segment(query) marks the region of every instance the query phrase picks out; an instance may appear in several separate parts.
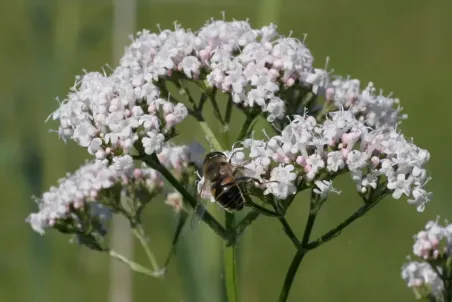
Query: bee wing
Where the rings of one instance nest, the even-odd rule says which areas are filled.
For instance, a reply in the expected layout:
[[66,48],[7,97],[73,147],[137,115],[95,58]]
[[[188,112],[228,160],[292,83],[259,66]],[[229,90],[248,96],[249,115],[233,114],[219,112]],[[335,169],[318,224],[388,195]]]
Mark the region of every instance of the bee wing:
[[198,226],[201,221],[203,216],[206,211],[206,209],[204,205],[202,203],[198,202],[198,203],[191,218],[190,227],[193,230]]
[[198,188],[199,194],[198,202],[191,217],[190,228],[194,230],[201,221],[203,216],[206,211],[206,207],[204,206],[204,202],[210,195],[211,197],[210,189],[211,185],[211,181],[207,180],[203,177],[198,184]]

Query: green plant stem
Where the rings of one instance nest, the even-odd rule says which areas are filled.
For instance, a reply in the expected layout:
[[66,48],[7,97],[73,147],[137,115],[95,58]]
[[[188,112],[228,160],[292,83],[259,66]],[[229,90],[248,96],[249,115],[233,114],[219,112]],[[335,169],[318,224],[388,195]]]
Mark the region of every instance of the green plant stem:
[[225,212],[226,229],[231,235],[232,239],[229,243],[227,242],[225,243],[224,252],[224,279],[226,291],[227,299],[228,302],[238,302],[238,291],[236,277],[236,238],[235,221],[235,217],[233,213]]
[[298,249],[288,269],[278,301],[283,302],[287,301],[292,284],[299,267],[303,259],[309,250],[306,247],[309,241],[317,215],[319,208],[315,209],[315,201],[311,196],[310,209],[309,214],[303,234],[301,245]]
[[138,239],[144,250],[148,259],[150,262],[153,271],[158,274],[158,273],[163,274],[163,273],[159,265],[155,256],[151,250],[148,244],[145,233],[141,225],[137,224],[133,229],[133,233],[137,239]]
[[113,250],[109,250],[108,252],[110,256],[122,262],[127,265],[130,269],[134,271],[148,276],[155,277],[157,278],[163,276],[158,272],[154,272],[144,266],[133,261],[116,252]]
[[300,247],[300,242],[292,229],[289,224],[285,217],[278,217],[278,219],[280,222],[282,226],[284,231],[289,238],[297,249],[301,248]]
[[247,115],[244,123],[236,140],[237,142],[241,141],[248,135],[249,129],[254,120],[255,120],[256,116],[255,114],[251,114]]
[[[161,173],[166,180],[179,192],[192,208],[194,210],[198,204],[197,199],[188,192],[172,174],[166,167],[161,164],[156,154],[154,152],[152,155],[146,156],[141,159],[147,164],[147,165]],[[229,241],[229,236],[223,227],[210,213],[206,211],[202,216],[202,220],[217,234],[225,241]]]

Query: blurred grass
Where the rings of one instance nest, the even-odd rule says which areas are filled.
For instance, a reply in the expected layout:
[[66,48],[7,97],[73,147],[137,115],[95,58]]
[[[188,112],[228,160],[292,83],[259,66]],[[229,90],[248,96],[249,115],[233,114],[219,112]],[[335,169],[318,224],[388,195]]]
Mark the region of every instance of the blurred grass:
[[[277,3],[264,0],[237,1],[191,0],[151,1],[140,0],[138,4],[136,29],[147,28],[156,30],[155,24],[170,28],[176,19],[186,27],[196,29],[211,17],[221,18],[220,11],[225,10],[227,18],[243,19],[248,17],[255,26],[278,19],[279,32],[301,36],[308,33],[307,43],[316,59],[316,65],[323,67],[326,56],[331,56],[330,66],[339,74],[349,74],[365,82],[371,80],[386,93],[393,91],[410,117],[400,126],[407,136],[413,136],[417,144],[430,150],[432,157],[429,167],[433,178],[428,187],[434,192],[434,200],[422,214],[402,201],[387,199],[366,217],[349,228],[338,238],[307,256],[295,281],[289,301],[412,301],[412,296],[400,278],[400,267],[411,250],[412,236],[428,219],[434,219],[437,214],[452,220],[452,207],[447,196],[451,179],[450,140],[452,136],[450,73],[452,46],[451,2],[443,0],[432,2],[415,0],[408,2],[355,0],[339,1],[328,0],[308,1],[282,0]],[[71,143],[65,144],[47,130],[58,126],[54,123],[43,124],[49,113],[57,107],[56,96],[64,98],[76,75],[82,73],[82,69],[99,70],[104,63],[115,65],[111,58],[112,1],[102,0],[18,0],[0,2],[0,63],[2,78],[0,85],[0,178],[3,206],[0,216],[0,301],[107,301],[108,262],[105,256],[69,244],[64,236],[51,232],[42,238],[31,231],[23,220],[35,207],[29,197],[33,194],[39,195],[68,171],[73,171],[86,159],[86,153]],[[218,255],[218,243],[201,224],[198,230],[185,229],[179,260],[172,263],[167,281],[163,282],[135,275],[135,301],[212,301],[209,295],[218,290],[219,274],[211,264]],[[275,301],[281,286],[285,272],[294,252],[275,221],[261,217],[242,238],[240,285],[243,301]],[[341,220],[358,205],[353,186],[345,176],[335,185],[343,190],[343,194],[333,197],[322,212],[314,234],[319,234]],[[148,209],[146,225],[152,239],[158,247],[157,255],[162,260],[168,249],[173,222],[167,208],[157,202]],[[296,230],[301,230],[306,216],[307,200],[301,197],[293,206],[288,218]],[[188,300],[187,295],[194,284],[206,288],[196,299]],[[189,121],[179,140],[186,142],[196,125]],[[187,257],[194,259],[195,266],[187,267],[182,262]],[[202,134],[196,133],[195,138],[205,143]],[[144,261],[142,253],[137,251],[137,256]],[[191,281],[183,283],[192,274]]]

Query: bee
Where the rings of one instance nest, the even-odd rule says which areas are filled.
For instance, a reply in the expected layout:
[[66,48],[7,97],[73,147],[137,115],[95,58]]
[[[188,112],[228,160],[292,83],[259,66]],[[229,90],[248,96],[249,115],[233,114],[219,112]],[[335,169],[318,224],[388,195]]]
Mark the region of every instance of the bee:
[[245,201],[244,194],[241,187],[244,183],[254,182],[261,183],[258,179],[252,177],[244,176],[243,174],[244,166],[237,166],[231,163],[232,155],[228,161],[226,154],[221,152],[215,151],[207,154],[203,163],[203,175],[205,180],[202,191],[209,190],[216,202],[226,210],[230,212],[234,212],[243,209]]

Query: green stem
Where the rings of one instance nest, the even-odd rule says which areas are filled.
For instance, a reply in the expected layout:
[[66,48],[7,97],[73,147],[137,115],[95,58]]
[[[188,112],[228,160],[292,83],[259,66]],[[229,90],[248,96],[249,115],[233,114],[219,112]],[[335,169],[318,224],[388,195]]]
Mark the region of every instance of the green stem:
[[150,262],[152,267],[153,271],[157,273],[163,274],[162,270],[161,270],[159,265],[155,256],[152,252],[148,244],[145,233],[141,225],[138,225],[133,228],[133,233],[138,240],[139,240],[146,254],[146,255]]
[[109,250],[108,252],[110,256],[122,262],[127,265],[130,269],[134,271],[148,276],[155,277],[157,278],[163,276],[158,272],[154,272],[147,268],[129,259],[118,253],[113,250]]
[[279,302],[283,302],[287,301],[288,296],[295,276],[297,272],[298,268],[307,252],[307,251],[303,249],[299,249],[296,253],[292,261],[286,274],[286,277],[284,281],[283,287],[278,300]]
[[249,131],[249,129],[251,125],[257,116],[258,115],[252,114],[248,114],[250,115],[247,115],[244,123],[238,136],[236,140],[237,142],[241,141],[248,135]]
[[225,242],[224,255],[224,277],[227,299],[228,302],[238,302],[238,291],[236,277],[236,239],[235,222],[235,218],[233,213],[225,212],[226,228],[228,232],[230,232],[232,239],[229,243]]
[[284,231],[289,238],[298,250],[299,247],[300,249],[300,243],[296,236],[294,232],[285,218],[286,217],[278,217],[279,220],[282,225]]
[[[196,198],[190,194],[172,174],[166,167],[161,164],[156,154],[154,152],[152,155],[146,156],[141,159],[147,164],[147,165],[161,173],[166,180],[183,196],[184,200],[191,206],[193,210],[196,209],[198,202]],[[206,211],[202,216],[202,220],[216,233],[224,240],[227,241],[229,240],[229,236],[225,230],[222,226],[210,213]]]
[[307,253],[309,251],[306,247],[309,241],[317,215],[318,211],[318,206],[316,209],[316,203],[315,199],[311,195],[310,210],[309,215],[306,224],[301,243],[301,247],[297,251],[291,263],[287,272],[281,292],[278,301],[283,302],[287,301],[292,284],[299,267],[304,257]]

